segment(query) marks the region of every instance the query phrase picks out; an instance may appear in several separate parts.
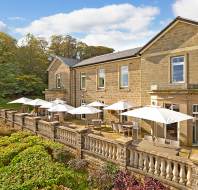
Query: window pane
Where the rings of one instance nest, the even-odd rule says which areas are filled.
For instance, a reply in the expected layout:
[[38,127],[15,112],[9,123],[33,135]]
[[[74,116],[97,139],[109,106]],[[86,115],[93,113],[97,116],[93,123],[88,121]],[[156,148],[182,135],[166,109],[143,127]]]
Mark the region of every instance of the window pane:
[[99,69],[98,76],[98,87],[100,88],[104,88],[105,82],[105,70],[103,69]]
[[121,87],[128,87],[128,66],[122,66],[121,69]]
[[173,58],[172,59],[172,81],[175,82],[183,82],[184,80],[184,57],[175,57]]
[[82,73],[81,76],[81,89],[85,89],[86,85],[86,77],[85,73]]

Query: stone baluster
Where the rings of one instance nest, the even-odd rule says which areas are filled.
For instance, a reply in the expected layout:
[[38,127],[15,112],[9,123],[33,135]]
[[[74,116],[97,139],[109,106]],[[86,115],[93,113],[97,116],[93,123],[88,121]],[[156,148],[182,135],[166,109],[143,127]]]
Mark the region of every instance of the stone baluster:
[[134,151],[134,167],[137,168],[138,166],[138,152],[136,151]]
[[115,160],[116,158],[116,148],[113,144],[112,149],[112,159]]
[[172,164],[170,160],[167,161],[166,174],[166,179],[171,180],[173,175],[172,172],[173,174],[172,165]]
[[150,155],[149,158],[149,173],[153,173],[154,171],[154,160],[153,155]]
[[109,151],[108,153],[109,148],[109,145],[110,144],[106,143],[106,149],[105,154],[106,152],[105,157],[109,158],[108,157]]
[[131,148],[130,150],[130,157],[129,162],[130,166],[133,166],[134,156],[134,152]]
[[160,170],[160,176],[164,178],[165,177],[166,167],[165,161],[162,157],[161,159]]
[[139,162],[138,166],[139,164],[139,169],[141,169],[142,171],[143,167],[143,153],[141,152],[139,152]]
[[183,185],[185,184],[186,173],[185,172],[185,166],[182,162],[180,165],[180,171],[179,175],[180,179],[179,178],[179,183]]
[[160,172],[160,161],[159,157],[156,157],[155,162],[155,166],[154,167],[155,169],[154,174],[158,176],[159,176]]
[[178,163],[176,162],[174,162],[173,173],[173,180],[174,182],[178,182]]
[[190,165],[189,165],[187,169],[187,181],[186,185],[189,186],[193,185],[192,184],[192,169]]
[[112,144],[109,144],[109,158],[112,159]]
[[143,170],[145,172],[147,172],[148,166],[148,157],[146,153],[143,154],[144,159],[144,163]]

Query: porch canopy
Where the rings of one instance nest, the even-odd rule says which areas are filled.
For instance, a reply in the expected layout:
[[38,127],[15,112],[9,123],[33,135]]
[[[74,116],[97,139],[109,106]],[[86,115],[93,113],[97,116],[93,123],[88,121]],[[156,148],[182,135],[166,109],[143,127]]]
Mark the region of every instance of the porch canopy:
[[111,105],[104,108],[104,110],[110,110],[121,111],[129,109],[133,107],[136,107],[127,101],[119,101]]
[[20,98],[10,102],[7,103],[10,104],[25,104],[33,100],[25,97],[22,97]]
[[95,107],[107,107],[107,105],[103,103],[98,101],[95,101],[89,104],[88,105],[88,106]]

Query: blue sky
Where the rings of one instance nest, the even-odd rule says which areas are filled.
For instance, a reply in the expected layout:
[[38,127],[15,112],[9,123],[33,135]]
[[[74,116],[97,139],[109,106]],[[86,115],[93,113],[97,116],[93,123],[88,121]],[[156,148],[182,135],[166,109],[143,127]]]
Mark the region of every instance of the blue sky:
[[130,48],[142,45],[163,28],[167,24],[178,15],[194,19],[198,18],[197,12],[198,6],[198,0],[124,0],[126,1],[118,0],[59,0],[0,0],[1,4],[0,9],[0,31],[5,31],[18,39],[22,39],[29,32],[37,36],[44,37],[48,40],[52,34],[69,34],[91,45],[104,45],[112,47],[118,50]]

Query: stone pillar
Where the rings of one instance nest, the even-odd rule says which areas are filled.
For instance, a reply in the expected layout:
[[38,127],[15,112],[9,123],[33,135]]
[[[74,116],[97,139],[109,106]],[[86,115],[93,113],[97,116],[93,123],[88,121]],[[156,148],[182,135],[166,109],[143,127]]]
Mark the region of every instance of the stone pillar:
[[[26,115],[27,117],[27,113],[16,113],[15,115],[15,120],[14,118],[16,125],[18,124],[19,127],[22,131],[24,127],[24,119]],[[17,122],[19,123],[16,123],[16,119],[15,121],[16,117],[16,116],[20,117],[20,121]]]
[[58,126],[61,124],[57,121],[52,121],[54,122],[50,122],[51,128],[51,138],[54,142],[56,138],[57,126]]
[[14,127],[14,117],[17,112],[18,111],[10,111],[11,117],[12,117],[11,122],[11,127],[15,128]]
[[77,146],[76,144],[77,148],[77,157],[81,159],[83,158],[83,154],[82,154],[83,152],[82,151],[84,147],[85,141],[85,140],[84,136],[89,133],[90,129],[86,128],[82,128],[84,129],[78,129],[77,132]]
[[117,144],[118,142],[117,148],[118,146],[118,161],[121,168],[122,169],[126,169],[128,164],[129,164],[130,160],[129,152],[128,147],[130,145],[132,145],[132,140],[129,140],[125,138],[119,138],[121,139],[116,139]]
[[2,119],[3,117],[5,124],[7,121],[7,112],[11,109],[3,109],[2,112]]
[[41,117],[33,117],[32,120],[32,125],[34,126],[31,127],[33,132],[36,134],[37,134],[38,128],[38,121],[41,120]]

